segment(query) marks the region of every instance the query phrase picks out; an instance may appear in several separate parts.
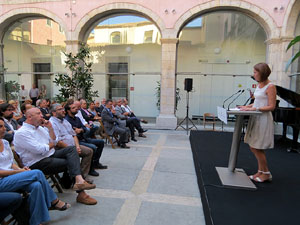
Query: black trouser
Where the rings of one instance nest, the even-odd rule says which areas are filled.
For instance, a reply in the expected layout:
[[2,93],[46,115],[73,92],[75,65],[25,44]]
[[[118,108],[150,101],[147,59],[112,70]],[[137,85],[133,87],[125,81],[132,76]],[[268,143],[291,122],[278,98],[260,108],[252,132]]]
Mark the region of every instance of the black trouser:
[[79,156],[76,150],[76,146],[70,146],[65,148],[57,150],[56,150],[54,154],[49,157],[43,159],[30,166],[31,169],[38,169],[42,171],[45,175],[59,173],[68,170],[71,178],[75,178],[75,176],[80,175],[81,175],[80,162]]
[[126,122],[126,127],[128,123],[128,126],[131,132],[131,137],[134,137],[134,128],[136,128],[137,129],[139,133],[141,133],[143,129],[142,128],[140,124],[139,118],[138,120],[136,117],[131,117],[127,119]]
[[36,102],[38,98],[37,97],[33,97],[31,98],[32,102],[32,105],[35,106],[36,106]]

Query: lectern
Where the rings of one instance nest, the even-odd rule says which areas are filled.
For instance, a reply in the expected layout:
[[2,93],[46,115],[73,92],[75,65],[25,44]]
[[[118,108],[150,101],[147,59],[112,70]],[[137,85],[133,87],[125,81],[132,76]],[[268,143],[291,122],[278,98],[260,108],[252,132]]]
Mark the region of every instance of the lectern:
[[232,141],[230,155],[229,159],[228,168],[224,167],[216,167],[217,172],[220,178],[223,185],[226,186],[241,189],[245,189],[256,190],[257,188],[256,187],[249,178],[243,169],[234,168],[236,167],[237,158],[239,151],[240,141],[242,129],[244,118],[246,116],[257,115],[262,114],[262,112],[252,111],[228,111],[227,114],[232,115],[236,115],[236,120]]

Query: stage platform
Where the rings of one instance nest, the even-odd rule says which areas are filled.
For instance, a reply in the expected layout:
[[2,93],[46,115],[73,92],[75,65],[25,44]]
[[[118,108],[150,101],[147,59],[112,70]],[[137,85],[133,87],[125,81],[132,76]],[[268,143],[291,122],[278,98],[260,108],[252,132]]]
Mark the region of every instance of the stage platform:
[[[287,144],[279,144],[275,139],[275,148],[266,151],[270,170],[273,176],[273,182],[256,184],[257,191],[242,190],[224,187],[221,183],[217,173],[215,167],[227,167],[230,151],[232,136],[232,132],[195,131],[191,131],[190,138],[194,161],[206,222],[207,225],[276,225],[296,225],[300,224],[299,212],[300,206],[300,154],[296,153],[290,153],[286,152]],[[240,147],[240,151],[238,157],[237,168],[243,168],[247,174],[253,174],[257,171],[256,164],[256,160],[250,151],[248,146],[242,142]]]

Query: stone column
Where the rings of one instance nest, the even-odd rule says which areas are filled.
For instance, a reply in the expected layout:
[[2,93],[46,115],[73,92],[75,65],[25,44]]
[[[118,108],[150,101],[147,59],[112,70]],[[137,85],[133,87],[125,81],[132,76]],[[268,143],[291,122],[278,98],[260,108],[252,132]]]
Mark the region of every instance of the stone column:
[[80,41],[76,40],[67,40],[65,41],[66,45],[66,52],[69,53],[77,54],[80,48]]
[[291,80],[289,76],[288,76],[291,72],[291,68],[286,72],[285,73],[285,68],[288,60],[289,60],[292,55],[292,50],[287,51],[286,53],[286,49],[289,43],[293,38],[291,37],[284,37],[286,38],[282,38],[270,39],[266,42],[268,46],[267,62],[269,65],[272,71],[272,73],[270,77],[270,80],[277,85],[284,87],[288,89],[290,88],[290,82]]
[[4,57],[3,50],[4,46],[3,43],[0,43],[0,99],[6,99],[5,89],[4,82]]
[[161,77],[161,83],[160,106],[160,113],[156,120],[156,127],[158,128],[171,129],[175,129],[177,125],[177,119],[175,115],[175,100],[176,78],[175,74],[176,70],[176,53],[178,38],[169,38],[167,39],[161,39],[162,49],[162,54]]

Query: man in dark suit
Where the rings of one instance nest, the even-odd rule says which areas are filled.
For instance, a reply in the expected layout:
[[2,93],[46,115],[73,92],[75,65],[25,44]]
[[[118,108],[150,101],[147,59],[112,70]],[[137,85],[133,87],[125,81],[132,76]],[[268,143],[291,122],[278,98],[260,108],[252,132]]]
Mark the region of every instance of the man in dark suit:
[[43,100],[40,100],[39,108],[43,115],[43,118],[47,120],[49,120],[51,116],[49,109],[47,107],[47,100],[45,99],[41,99]]
[[119,135],[120,137],[120,144],[121,148],[128,148],[130,147],[125,144],[128,140],[128,134],[126,130],[126,129],[120,127],[119,124],[118,119],[114,117],[114,116],[111,110],[112,108],[112,102],[111,100],[107,100],[105,106],[105,107],[102,111],[101,116],[103,123],[104,126],[108,135],[112,135],[115,133]]
[[122,101],[123,100],[119,99],[115,108],[116,113],[115,113],[118,117],[119,118],[126,121],[126,125],[130,130],[131,134],[131,138],[133,141],[137,141],[135,138],[135,127],[138,131],[139,135],[139,137],[146,137],[143,133],[147,131],[147,130],[142,129],[141,124],[140,126],[140,121],[135,117],[129,117],[127,112],[121,107],[122,103]]
[[101,106],[98,100],[97,102],[96,100],[95,105],[96,107],[95,108],[99,116],[101,116],[101,114],[103,110],[105,107],[106,100],[104,97],[101,102]]
[[16,130],[20,127],[15,119],[13,119],[13,112],[14,108],[13,105],[6,103],[4,103],[0,105],[0,117],[3,117],[5,125],[6,131],[4,137],[4,139],[8,141],[10,144],[13,140],[15,131]]

